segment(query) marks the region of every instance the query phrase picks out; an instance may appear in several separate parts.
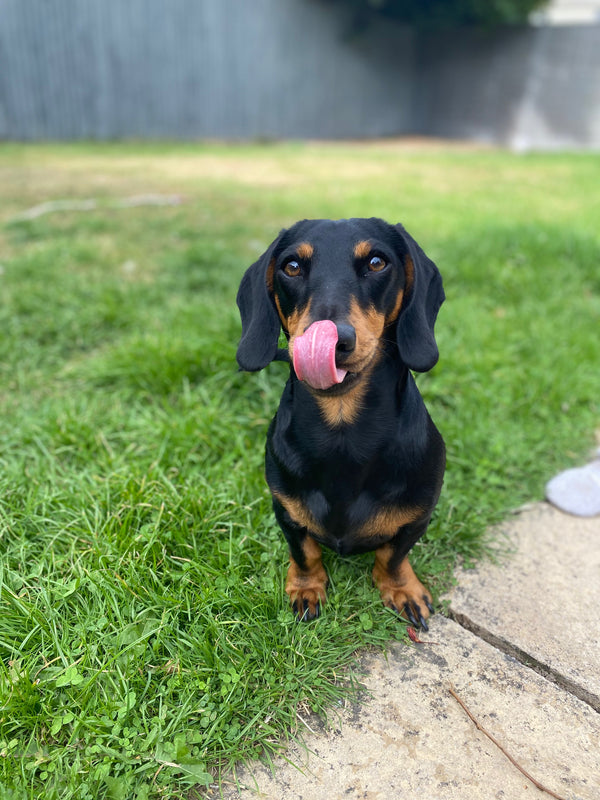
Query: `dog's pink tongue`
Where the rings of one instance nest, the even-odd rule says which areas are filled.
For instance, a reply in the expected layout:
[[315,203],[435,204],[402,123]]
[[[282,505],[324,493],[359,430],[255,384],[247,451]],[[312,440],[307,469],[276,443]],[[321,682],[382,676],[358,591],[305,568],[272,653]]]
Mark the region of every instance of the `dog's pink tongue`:
[[342,382],[346,374],[346,370],[338,369],[335,362],[336,346],[338,339],[336,324],[330,320],[319,320],[310,325],[303,335],[295,338],[293,346],[293,364],[297,377],[301,380],[305,381],[312,387],[318,389],[327,389],[334,385]]

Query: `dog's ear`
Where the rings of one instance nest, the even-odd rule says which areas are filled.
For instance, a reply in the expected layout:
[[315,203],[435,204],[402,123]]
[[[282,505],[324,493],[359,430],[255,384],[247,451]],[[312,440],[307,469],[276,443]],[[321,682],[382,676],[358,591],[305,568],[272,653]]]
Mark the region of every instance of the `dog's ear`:
[[403,362],[412,370],[419,372],[425,372],[431,369],[437,362],[439,355],[434,335],[434,327],[439,309],[445,298],[441,275],[433,261],[429,259],[418,244],[401,225],[397,225],[396,229],[403,239],[408,250],[408,257],[413,264],[406,263],[406,296],[398,320],[396,335],[399,351]]
[[278,357],[278,343],[280,328],[280,322],[268,284],[268,270],[276,247],[281,237],[281,233],[267,250],[244,274],[237,295],[237,304],[240,312],[242,324],[242,333],[236,356],[239,367],[245,371],[259,371]]

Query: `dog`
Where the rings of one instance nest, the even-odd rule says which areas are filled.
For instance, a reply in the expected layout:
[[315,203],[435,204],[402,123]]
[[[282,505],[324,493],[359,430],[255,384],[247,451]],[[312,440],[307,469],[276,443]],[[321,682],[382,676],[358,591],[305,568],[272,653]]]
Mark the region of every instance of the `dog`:
[[[262,256],[244,272],[237,298],[243,328],[236,356],[241,371],[259,371],[275,360],[290,361],[290,374],[267,435],[265,466],[275,514],[291,553],[285,588],[297,620],[309,621],[319,616],[326,599],[327,575],[322,563],[321,544],[342,555],[375,551],[373,578],[384,604],[426,631],[433,598],[416,576],[407,558],[410,550],[426,531],[441,491],[445,467],[445,445],[424,404],[411,372],[427,372],[439,360],[433,325],[445,296],[440,271],[403,227],[375,219],[305,220],[283,230]],[[287,339],[288,349],[278,347],[281,329]]]

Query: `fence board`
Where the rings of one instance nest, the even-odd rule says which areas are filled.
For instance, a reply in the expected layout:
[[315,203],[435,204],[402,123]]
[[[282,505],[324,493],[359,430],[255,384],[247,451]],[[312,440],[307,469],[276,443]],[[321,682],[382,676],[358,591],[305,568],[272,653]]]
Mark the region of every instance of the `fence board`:
[[350,19],[340,4],[326,4],[313,0],[0,0],[0,139],[33,140],[47,139],[196,138],[361,138],[415,134],[473,138],[521,146],[600,146],[600,26],[528,28],[500,32],[423,35],[391,24],[375,24],[359,34],[351,32]]

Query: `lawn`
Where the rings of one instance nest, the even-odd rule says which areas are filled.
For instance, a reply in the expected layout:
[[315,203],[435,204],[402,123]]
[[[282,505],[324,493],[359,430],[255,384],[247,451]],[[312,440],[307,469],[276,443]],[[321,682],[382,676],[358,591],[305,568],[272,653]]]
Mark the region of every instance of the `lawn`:
[[[234,297],[240,276],[283,227],[302,217],[378,216],[403,222],[442,271],[448,295],[437,324],[440,363],[418,383],[449,449],[444,493],[426,539],[414,549],[414,566],[437,597],[448,587],[455,561],[485,558],[487,528],[524,502],[542,499],[544,482],[560,469],[585,460],[600,420],[599,324],[600,308],[599,158],[591,155],[514,155],[494,151],[386,144],[236,146],[144,145],[0,146],[0,796],[5,800],[200,798],[240,760],[269,755],[314,712],[324,715],[354,697],[359,677],[352,670],[356,649],[405,638],[405,625],[382,607],[370,581],[371,558],[325,558],[332,585],[324,615],[311,625],[294,624],[283,589],[287,560],[286,546],[275,524],[262,474],[265,429],[276,407],[288,367],[278,362],[255,376],[236,372],[235,353],[240,328]],[[43,201],[95,199],[88,210],[57,210],[27,219],[21,213]],[[180,197],[178,205],[122,205],[123,199],[157,194]]]

